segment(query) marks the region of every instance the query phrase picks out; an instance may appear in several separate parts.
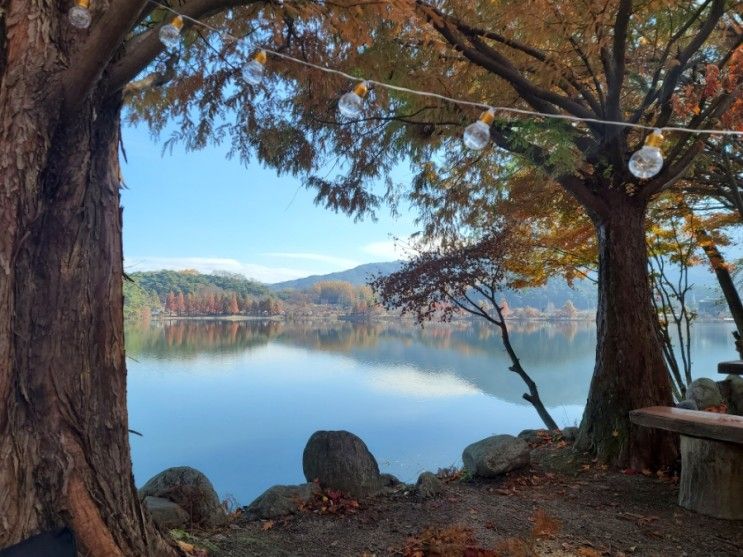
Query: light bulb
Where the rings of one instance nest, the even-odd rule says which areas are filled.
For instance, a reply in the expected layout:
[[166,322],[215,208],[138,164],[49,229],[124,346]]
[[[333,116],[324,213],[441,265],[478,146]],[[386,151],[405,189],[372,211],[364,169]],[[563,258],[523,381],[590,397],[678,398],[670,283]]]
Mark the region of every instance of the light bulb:
[[490,140],[490,127],[495,118],[495,112],[492,108],[481,114],[479,119],[465,128],[463,136],[463,142],[467,148],[475,150],[481,150],[486,147]]
[[353,91],[346,93],[339,99],[338,108],[341,115],[347,118],[356,118],[360,116],[363,111],[364,104],[363,100],[369,90],[366,82],[361,82],[354,87]]
[[92,17],[89,8],[90,0],[77,0],[76,4],[69,10],[68,17],[70,24],[79,29],[86,29],[91,25]]
[[655,130],[646,138],[644,146],[639,150],[633,154],[629,161],[628,167],[631,173],[636,177],[642,179],[648,179],[653,177],[659,173],[664,164],[663,154],[661,148],[664,138],[660,130]]
[[243,68],[242,73],[243,79],[248,83],[255,86],[261,82],[263,78],[267,56],[265,51],[262,50]]
[[176,16],[170,23],[161,27],[159,33],[159,38],[163,45],[169,50],[173,50],[179,45],[180,39],[180,33],[184,23],[181,16]]

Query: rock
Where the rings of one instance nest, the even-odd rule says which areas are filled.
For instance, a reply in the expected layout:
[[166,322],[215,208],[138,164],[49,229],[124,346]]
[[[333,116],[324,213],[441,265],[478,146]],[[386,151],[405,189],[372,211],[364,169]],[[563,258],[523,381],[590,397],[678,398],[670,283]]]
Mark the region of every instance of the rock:
[[382,473],[384,474],[380,474],[380,478],[382,486],[387,487],[393,487],[400,486],[402,483],[397,477],[391,474],[387,473]]
[[520,439],[522,439],[528,443],[532,443],[537,442],[544,438],[544,436],[548,434],[548,430],[544,429],[527,429],[520,432],[517,437]]
[[727,397],[728,403],[728,413],[736,415],[743,415],[743,377],[736,375],[729,375],[726,380],[728,393]]
[[422,472],[420,475],[416,483],[416,489],[419,495],[425,498],[431,498],[440,495],[444,489],[444,484],[436,475],[431,472]]
[[698,410],[697,404],[693,400],[689,400],[688,399],[680,401],[676,406],[678,408],[683,409],[694,410]]
[[348,431],[317,431],[309,439],[303,453],[303,471],[308,482],[318,480],[322,487],[336,489],[355,497],[365,497],[379,493],[385,481],[380,477],[378,465],[374,457],[360,438]]
[[584,460],[575,452],[570,448],[557,449],[547,446],[532,449],[530,453],[530,462],[533,467],[539,468],[546,472],[559,473],[573,476],[577,476],[581,472]]
[[226,514],[211,483],[205,475],[197,470],[189,467],[175,467],[167,469],[150,479],[139,491],[139,496],[142,501],[147,497],[155,497],[164,498],[176,503],[188,513],[193,524],[205,527],[215,527],[226,523]]
[[577,439],[579,431],[579,427],[574,427],[564,427],[561,431],[563,437],[566,441],[573,442]]
[[529,447],[526,441],[509,435],[497,435],[482,440],[472,444],[464,449],[462,457],[465,469],[476,476],[485,477],[495,477],[529,464]]
[[180,528],[188,524],[190,520],[189,514],[179,505],[167,499],[159,497],[148,496],[144,498],[143,503],[151,515],[153,520],[160,528],[168,530]]
[[321,487],[314,482],[295,486],[276,485],[270,488],[252,502],[245,510],[248,520],[269,519],[297,513],[301,505],[306,504],[313,500],[315,496],[321,494]]
[[707,378],[702,378],[694,380],[687,390],[686,396],[690,400],[694,401],[699,409],[703,410],[709,407],[715,406],[719,406],[723,400],[717,383],[711,379]]

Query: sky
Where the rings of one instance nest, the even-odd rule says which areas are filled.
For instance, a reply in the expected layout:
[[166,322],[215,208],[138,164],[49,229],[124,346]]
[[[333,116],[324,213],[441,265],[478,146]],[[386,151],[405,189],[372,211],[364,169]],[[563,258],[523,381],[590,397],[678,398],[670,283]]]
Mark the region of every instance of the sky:
[[358,222],[345,215],[314,205],[314,192],[304,188],[300,180],[287,176],[278,177],[275,172],[252,161],[247,168],[236,160],[227,160],[225,147],[210,147],[198,152],[187,152],[179,148],[163,153],[163,139],[153,139],[146,127],[130,127],[123,128],[123,139],[128,162],[122,162],[125,187],[122,193],[125,267],[127,272],[166,269],[196,269],[203,273],[221,270],[235,272],[266,283],[270,283],[344,270],[364,263],[395,260],[404,256],[404,249],[393,238],[407,239],[415,230],[414,217],[410,212],[394,219],[387,209],[380,209],[376,223],[368,219]]

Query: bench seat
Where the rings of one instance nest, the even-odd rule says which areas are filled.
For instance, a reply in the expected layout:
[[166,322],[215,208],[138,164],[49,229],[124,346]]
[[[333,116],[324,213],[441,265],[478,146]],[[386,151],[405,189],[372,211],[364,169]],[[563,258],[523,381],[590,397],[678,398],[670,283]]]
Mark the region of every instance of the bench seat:
[[718,372],[724,374],[743,375],[743,360],[733,360],[735,361],[718,362]]
[[667,407],[649,407],[629,412],[631,422],[640,426],[662,429],[679,433],[682,463],[679,485],[679,506],[707,515],[725,519],[743,520],[743,417]]
[[723,414],[659,406],[630,411],[630,420],[634,423],[642,426],[667,430],[693,437],[743,444],[743,417]]

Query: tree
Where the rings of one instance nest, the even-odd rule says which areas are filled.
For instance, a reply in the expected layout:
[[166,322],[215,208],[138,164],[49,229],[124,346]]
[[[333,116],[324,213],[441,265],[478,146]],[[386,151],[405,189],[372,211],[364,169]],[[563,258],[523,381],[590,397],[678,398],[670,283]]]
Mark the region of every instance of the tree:
[[370,283],[387,309],[401,309],[404,314],[411,313],[420,324],[437,317],[444,321],[449,321],[455,312],[464,312],[484,319],[499,329],[504,347],[513,365],[508,369],[517,374],[527,385],[529,392],[523,394],[523,398],[532,404],[548,429],[559,430],[558,426],[541,401],[537,386],[524,369],[511,343],[503,306],[497,300],[498,293],[510,284],[506,281],[505,255],[510,249],[519,253],[517,238],[502,231],[472,245],[461,245],[419,253],[398,271],[386,276],[377,277]]
[[[95,555],[139,555],[172,553],[141,512],[132,481],[128,439],[123,331],[119,145],[121,112],[126,99],[131,121],[146,121],[157,131],[173,121],[176,139],[195,149],[230,136],[235,156],[256,156],[267,165],[296,174],[329,168],[327,158],[348,157],[346,184],[311,177],[319,201],[357,213],[379,201],[365,186],[408,156],[417,164],[446,143],[474,115],[409,97],[375,92],[371,98],[394,113],[363,135],[355,122],[339,124],[327,115],[338,92],[349,85],[310,68],[280,67],[267,82],[286,86],[256,90],[236,78],[246,50],[186,25],[183,48],[166,55],[156,36],[172,15],[146,0],[100,0],[93,3],[92,29],[78,32],[67,24],[61,2],[6,2],[0,12],[0,139],[5,147],[0,158],[0,414],[0,452],[8,463],[0,472],[0,548],[65,522],[72,526],[83,552]],[[461,93],[548,111],[661,124],[672,122],[672,98],[698,66],[710,60],[724,71],[741,37],[723,0],[690,3],[658,2],[634,9],[630,0],[615,0],[599,11],[574,4],[446,1],[438,9],[414,0],[363,4],[353,0],[316,3],[237,0],[178,0],[178,10],[191,18],[207,17],[249,40],[247,50],[260,43],[345,69],[370,71],[406,86],[440,88],[442,76]],[[629,433],[626,413],[633,407],[670,402],[670,387],[662,380],[660,348],[652,339],[643,243],[640,239],[646,201],[674,182],[705,145],[686,136],[675,137],[664,171],[654,180],[640,185],[624,171],[627,155],[643,140],[636,133],[593,123],[586,131],[568,126],[518,125],[502,121],[493,127],[494,140],[515,160],[543,170],[586,207],[598,231],[601,258],[598,362],[580,439],[604,457],[620,462],[631,453],[637,461],[665,462],[674,450],[661,435],[647,431]],[[695,127],[709,125],[733,103],[736,92],[725,87],[683,123]],[[508,21],[509,37],[481,29],[480,21]],[[494,155],[478,158],[480,170],[493,169]],[[187,292],[184,310],[193,313],[193,293]],[[618,326],[628,319],[635,325],[628,331]]]
[[[384,108],[383,115],[371,109],[361,118],[352,122],[322,118],[323,104],[340,86],[328,78],[324,84],[296,85],[303,96],[293,123],[306,137],[321,138],[348,154],[347,172],[334,179],[310,179],[318,190],[318,201],[357,214],[399,194],[394,188],[377,194],[367,185],[409,156],[418,172],[413,192],[421,199],[445,188],[458,191],[436,214],[457,225],[478,226],[462,219],[459,209],[467,205],[489,210],[467,190],[483,180],[490,184],[502,181],[481,199],[504,196],[515,169],[528,168],[534,184],[552,180],[577,200],[595,227],[599,255],[596,365],[577,444],[618,465],[649,468],[672,463],[678,454],[672,435],[647,428],[631,428],[628,411],[643,406],[672,404],[672,395],[652,311],[645,239],[646,210],[651,200],[678,182],[705,148],[705,139],[688,133],[667,133],[665,163],[659,174],[648,180],[637,179],[628,171],[628,159],[644,142],[648,132],[594,121],[574,126],[556,120],[512,120],[502,114],[489,128],[495,148],[472,155],[463,153],[457,135],[477,114],[427,98],[379,90],[371,97],[370,106]],[[741,98],[739,48],[743,39],[739,15],[731,3],[721,0],[687,3],[669,2],[635,3],[630,0],[572,3],[503,1],[491,2],[396,0],[382,19],[378,24],[366,21],[376,32],[372,43],[364,33],[340,62],[334,49],[332,61],[348,70],[391,80],[398,86],[424,89],[548,114],[640,124],[650,127],[681,126],[689,128],[716,127]],[[676,109],[687,85],[711,76],[710,66],[717,68],[718,87],[710,88],[688,115]],[[327,125],[336,125],[336,134],[329,133]]]
[[573,303],[572,300],[567,300],[562,307],[558,312],[558,316],[562,319],[574,319],[578,316],[578,312]]
[[235,315],[239,313],[239,308],[236,294],[233,293],[230,298],[229,300],[229,304],[226,312],[232,315]]

